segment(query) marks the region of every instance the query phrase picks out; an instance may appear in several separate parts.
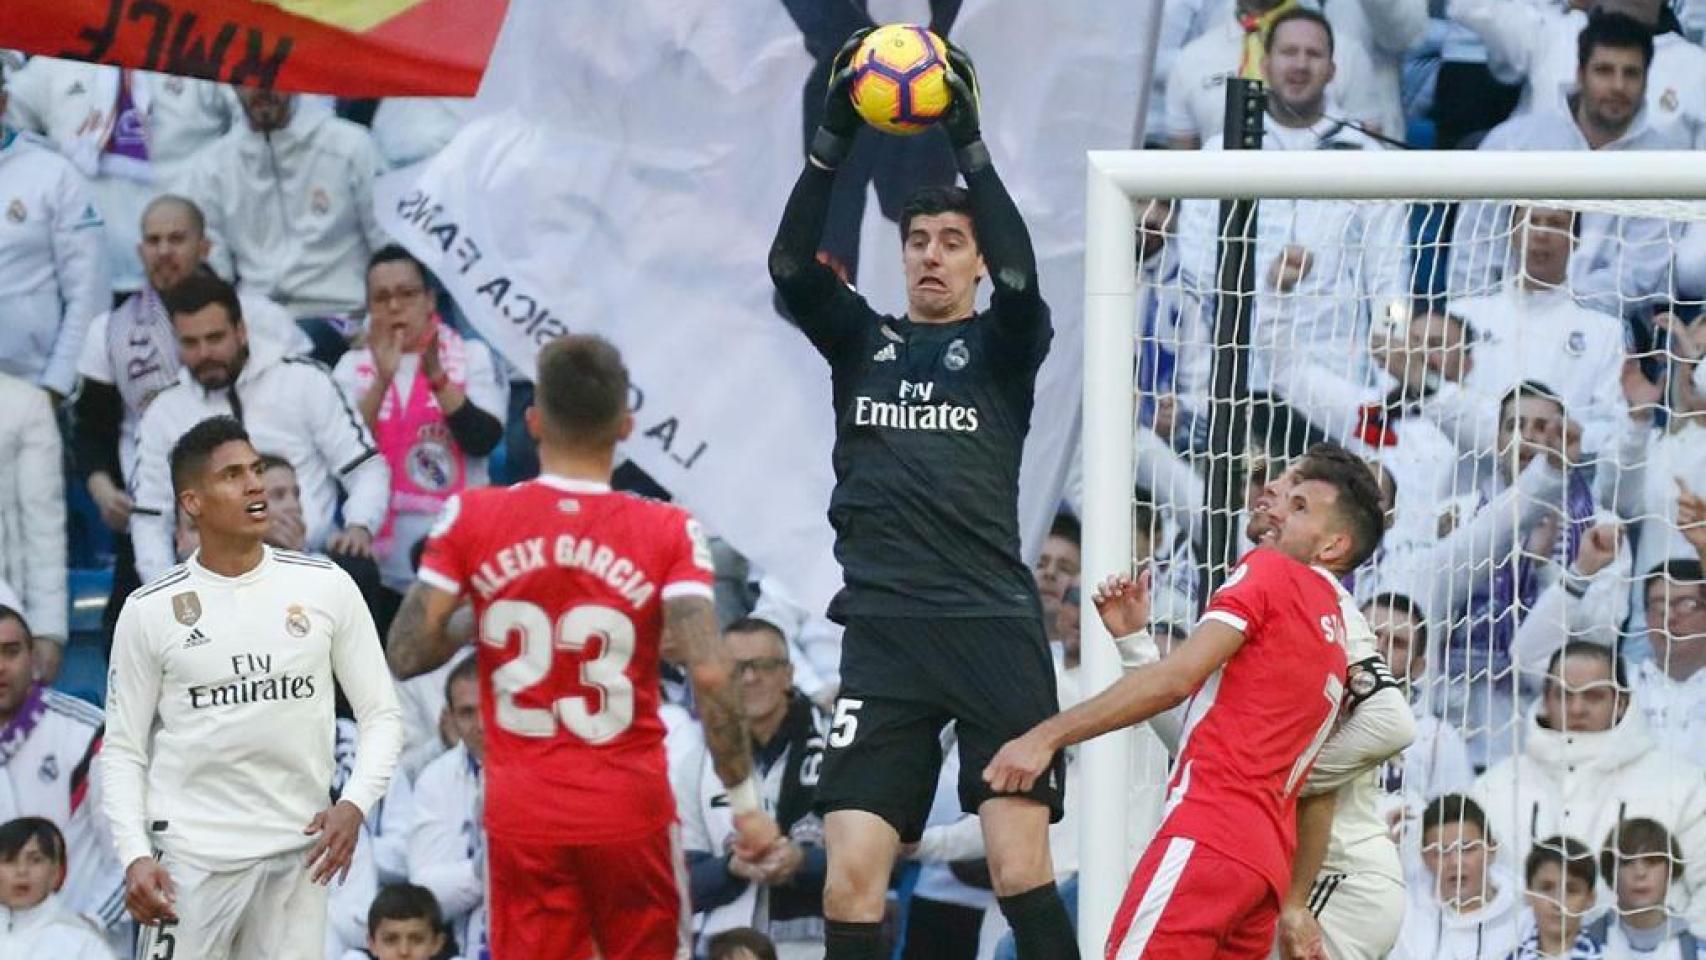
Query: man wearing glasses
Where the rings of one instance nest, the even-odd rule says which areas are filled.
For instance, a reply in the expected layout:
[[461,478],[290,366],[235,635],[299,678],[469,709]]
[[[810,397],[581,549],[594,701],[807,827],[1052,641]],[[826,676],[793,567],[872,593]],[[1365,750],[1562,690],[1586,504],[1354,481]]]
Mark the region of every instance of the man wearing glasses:
[[827,867],[821,818],[812,812],[828,717],[795,687],[786,638],[775,625],[750,617],[736,622],[724,631],[725,644],[733,661],[744,715],[750,730],[756,777],[765,811],[772,813],[785,838],[760,860],[746,860],[734,853],[729,842],[733,831],[727,792],[702,744],[695,743],[671,771],[682,822],[682,841],[689,870],[694,929],[701,942],[731,927],[755,927],[773,938],[780,958],[822,957],[825,946],[821,891]]
[[464,339],[435,313],[435,295],[423,264],[394,243],[374,253],[367,269],[368,322],[365,347],[343,354],[333,377],[362,417],[390,468],[389,512],[372,546],[386,587],[405,593],[414,578],[411,550],[427,533],[446,501],[465,488],[487,484],[486,458],[503,439],[508,387],[496,375],[491,353],[483,343]]
[[1643,584],[1648,634],[1654,657],[1635,666],[1632,679],[1634,700],[1666,753],[1706,767],[1706,583],[1701,560],[1675,558],[1653,568]]

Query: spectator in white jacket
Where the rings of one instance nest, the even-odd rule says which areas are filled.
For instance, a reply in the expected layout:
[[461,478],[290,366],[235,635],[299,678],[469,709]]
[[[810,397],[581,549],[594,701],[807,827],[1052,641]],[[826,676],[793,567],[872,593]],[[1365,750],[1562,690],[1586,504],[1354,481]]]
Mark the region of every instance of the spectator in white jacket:
[[66,904],[108,934],[118,934],[129,927],[124,908],[123,870],[117,859],[100,806],[101,787],[99,773],[104,716],[99,708],[32,680],[34,661],[30,626],[16,610],[0,605],[0,731],[7,733],[0,741],[0,822],[24,816],[45,817],[67,838],[69,872],[64,880]]
[[1620,14],[1633,20],[1654,38],[1650,77],[1643,97],[1654,127],[1695,126],[1706,116],[1706,53],[1676,30],[1665,0],[1593,0],[1566,4],[1481,0],[1447,0],[1447,10],[1452,19],[1470,28],[1486,43],[1493,72],[1506,82],[1526,81],[1519,112],[1544,108],[1575,78],[1578,35],[1597,15]]
[[1570,271],[1576,256],[1576,232],[1584,217],[1559,209],[1517,206],[1508,208],[1513,269],[1489,295],[1453,298],[1447,309],[1474,329],[1473,364],[1459,382],[1442,381],[1422,408],[1465,455],[1484,460],[1493,449],[1499,427],[1488,399],[1499,397],[1524,380],[1544,383],[1558,394],[1582,429],[1581,446],[1589,459],[1612,458],[1630,427],[1628,406],[1621,386],[1625,338],[1624,324],[1619,317],[1580,305],[1571,294]]
[[65,840],[50,820],[27,816],[0,824],[0,955],[9,958],[53,958],[57,960],[114,960],[114,954],[98,929],[85,918],[72,911],[56,895],[66,876],[67,856]]
[[[1654,125],[1651,108],[1644,106],[1653,56],[1653,39],[1646,27],[1626,15],[1597,15],[1582,29],[1576,43],[1577,66],[1573,88],[1552,91],[1530,111],[1510,119],[1489,133],[1478,149],[1492,151],[1562,150],[1567,151],[1688,149],[1689,139],[1677,130]],[[1653,298],[1667,294],[1672,248],[1665,221],[1595,212],[1582,214],[1568,273],[1568,289],[1575,297],[1610,315],[1621,316]],[[1515,222],[1504,204],[1473,202],[1460,206],[1453,235],[1448,291],[1454,297],[1478,296],[1496,289],[1498,279],[1519,268],[1520,247],[1503,239]]]
[[390,97],[381,102],[373,117],[371,131],[378,152],[388,168],[396,169],[427,160],[438,153],[474,117],[473,98],[433,97]]
[[1621,659],[1608,647],[1584,641],[1569,641],[1553,656],[1542,697],[1528,714],[1521,752],[1489,768],[1477,781],[1473,793],[1487,813],[1494,833],[1505,838],[1507,864],[1521,863],[1536,840],[1558,833],[1597,846],[1621,820],[1642,816],[1663,825],[1677,838],[1688,864],[1683,883],[1686,916],[1697,929],[1706,919],[1706,771],[1659,748],[1640,709],[1629,709],[1629,686]]
[[[1650,731],[1665,752],[1706,768],[1706,571],[1706,544],[1695,558],[1676,558],[1664,562],[1643,578],[1645,619],[1653,656],[1631,666],[1634,704],[1645,714]],[[1706,526],[1698,527],[1696,538],[1706,542]]]
[[67,537],[61,439],[47,394],[20,379],[0,373],[0,458],[0,579],[14,589],[41,642],[39,670],[50,681],[57,675],[61,649],[68,637]]
[[[76,366],[89,320],[110,306],[110,290],[102,219],[90,196],[86,181],[67,160],[44,143],[0,120],[0,303],[5,305],[0,324],[0,372],[23,378],[54,393],[56,401],[70,395],[76,383]],[[0,117],[5,114],[8,96],[4,71],[0,71]]]
[[244,291],[266,296],[284,305],[297,318],[349,318],[365,305],[364,273],[369,256],[386,242],[373,206],[372,180],[383,164],[367,130],[320,109],[306,109],[295,96],[245,87],[239,93],[246,120],[202,153],[186,171],[182,191],[205,212],[213,247],[210,261],[223,276],[234,277]]
[[[209,272],[200,271],[175,287],[168,302],[182,363],[178,383],[157,395],[141,420],[131,526],[139,574],[145,583],[172,566],[175,511],[167,460],[172,446],[183,433],[209,416],[230,415],[244,423],[258,450],[288,460],[296,470],[307,526],[307,550],[371,557],[372,538],[384,521],[389,493],[389,472],[370,435],[326,370],[310,361],[281,357],[274,346],[248,336],[236,290]],[[339,486],[349,495],[342,507],[343,530],[334,534]]]
[[[1375,205],[1338,201],[1265,199],[1259,203],[1255,266],[1259,292],[1251,338],[1250,391],[1261,399],[1252,409],[1252,427],[1271,449],[1297,455],[1327,435],[1286,411],[1283,402],[1326,389],[1353,393],[1363,402],[1374,397],[1375,370],[1366,347],[1371,320],[1407,306],[1409,297],[1405,207],[1401,204]],[[1380,144],[1361,132],[1327,116],[1326,87],[1334,75],[1332,27],[1319,13],[1295,7],[1274,18],[1262,67],[1270,85],[1265,150],[1379,150]],[[1182,272],[1186,289],[1216,290],[1218,221],[1216,201],[1186,200],[1181,222]],[[1220,150],[1222,137],[1211,137],[1203,149]]]
[[1524,909],[1521,886],[1510,871],[1495,865],[1495,856],[1500,850],[1499,834],[1489,827],[1488,816],[1477,802],[1459,794],[1447,794],[1433,799],[1422,814],[1421,840],[1427,883],[1412,887],[1397,947],[1391,955],[1396,960],[1480,960],[1505,957],[1519,942]]
[[482,769],[484,746],[480,709],[480,684],[475,657],[462,660],[446,679],[447,710],[461,742],[424,768],[415,785],[415,815],[408,840],[408,873],[410,881],[428,889],[435,896],[457,943],[467,956],[482,956],[485,942],[485,847],[482,808]]
[[[1281,17],[1298,8],[1292,0],[1237,0],[1236,8],[1225,13],[1177,54],[1165,85],[1165,132],[1168,145],[1176,149],[1195,149],[1224,133],[1226,81],[1240,76],[1263,77],[1260,52],[1264,40],[1271,49],[1273,28]],[[1342,118],[1380,129],[1384,122],[1401,122],[1401,117],[1386,118],[1386,106],[1373,81],[1374,70],[1361,46],[1347,46],[1337,50],[1330,41],[1327,55],[1332,68],[1323,83]],[[1402,137],[1402,129],[1381,131]]]
[[190,157],[228,131],[241,112],[229,87],[207,81],[53,57],[34,57],[13,77],[10,118],[20,128],[41,134],[89,181],[91,195],[105,223],[107,259],[115,292],[132,293],[142,289],[147,276],[138,256],[138,223],[149,200],[177,178]]
[[1332,23],[1339,40],[1348,48],[1362,49],[1372,67],[1370,87],[1379,111],[1378,120],[1380,132],[1396,139],[1405,140],[1406,124],[1400,89],[1400,74],[1406,55],[1420,43],[1428,30],[1429,0],[1357,0],[1353,2],[1327,2],[1320,6]]

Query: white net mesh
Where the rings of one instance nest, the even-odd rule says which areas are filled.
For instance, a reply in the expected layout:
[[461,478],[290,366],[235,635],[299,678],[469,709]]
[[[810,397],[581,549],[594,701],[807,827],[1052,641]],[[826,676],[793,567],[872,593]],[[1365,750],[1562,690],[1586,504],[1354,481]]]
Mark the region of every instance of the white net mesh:
[[[1673,837],[1687,867],[1667,893],[1672,914],[1706,923],[1706,615],[1698,565],[1706,540],[1689,493],[1706,494],[1706,346],[1706,207],[1690,202],[1266,200],[1257,203],[1246,388],[1231,406],[1211,401],[1215,365],[1233,354],[1215,346],[1216,313],[1238,299],[1222,268],[1218,200],[1140,201],[1135,500],[1139,558],[1155,569],[1157,636],[1187,630],[1200,608],[1209,514],[1205,479],[1224,456],[1240,457],[1253,495],[1264,479],[1320,438],[1344,442],[1380,469],[1392,523],[1381,550],[1349,583],[1412,693],[1422,736],[1379,775],[1383,810],[1399,824],[1411,888],[1470,869],[1463,891],[1519,893],[1529,850],[1554,835],[1572,838],[1597,855],[1606,845],[1649,853],[1657,834],[1632,822],[1650,819]],[[1468,846],[1422,856],[1421,814],[1431,800],[1455,792],[1482,807],[1499,848],[1481,864]],[[1229,452],[1213,449],[1213,426],[1233,408],[1247,423]],[[1593,644],[1620,657],[1618,670],[1588,654],[1551,663],[1566,642]],[[1595,896],[1615,922],[1620,889],[1602,875]],[[1518,896],[1503,936],[1519,937],[1528,912]],[[1139,772],[1139,789],[1156,789],[1157,770]],[[1624,916],[1643,897],[1623,891]],[[1251,546],[1240,532],[1234,556]]]

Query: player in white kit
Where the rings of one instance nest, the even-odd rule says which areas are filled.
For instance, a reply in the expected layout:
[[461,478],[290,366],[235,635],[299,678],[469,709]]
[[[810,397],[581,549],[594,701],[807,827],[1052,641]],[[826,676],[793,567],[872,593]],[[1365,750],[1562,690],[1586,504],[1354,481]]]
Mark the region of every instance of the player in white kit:
[[[402,743],[400,711],[374,623],[352,579],[326,559],[269,548],[261,542],[268,525],[261,461],[238,420],[218,416],[193,426],[172,449],[171,470],[177,508],[193,518],[202,542],[197,554],[129,596],[118,618],[109,677],[104,779],[106,812],[127,880],[127,906],[143,928],[136,955],[150,960],[321,960],[325,951],[326,882],[346,872],[362,820],[386,789]],[[328,806],[334,763],[334,677],[357,715],[356,763],[338,801]]]

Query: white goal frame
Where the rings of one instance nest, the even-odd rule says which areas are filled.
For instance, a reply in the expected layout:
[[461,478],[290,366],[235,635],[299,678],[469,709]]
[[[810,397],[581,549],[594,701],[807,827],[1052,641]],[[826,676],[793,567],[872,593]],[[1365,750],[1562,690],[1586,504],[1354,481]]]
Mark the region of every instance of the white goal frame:
[[[1266,151],[1262,152],[1088,151],[1083,345],[1083,582],[1087,592],[1109,574],[1129,570],[1132,545],[1134,378],[1133,348],[1139,306],[1136,261],[1136,199],[1149,197],[1227,199],[1252,198],[1495,200],[1706,200],[1706,163],[1699,152],[1462,152]],[[1127,861],[1125,837],[1133,823],[1151,832],[1159,822],[1162,783],[1144,795],[1149,802],[1134,808],[1128,783],[1133,732],[1126,729],[1081,746],[1079,937],[1083,957],[1099,957],[1133,864]],[[1093,608],[1081,617],[1083,689],[1087,697],[1111,685],[1122,673],[1118,655]],[[1157,740],[1145,735],[1143,750],[1160,751]],[[1158,754],[1143,769],[1164,769]]]

